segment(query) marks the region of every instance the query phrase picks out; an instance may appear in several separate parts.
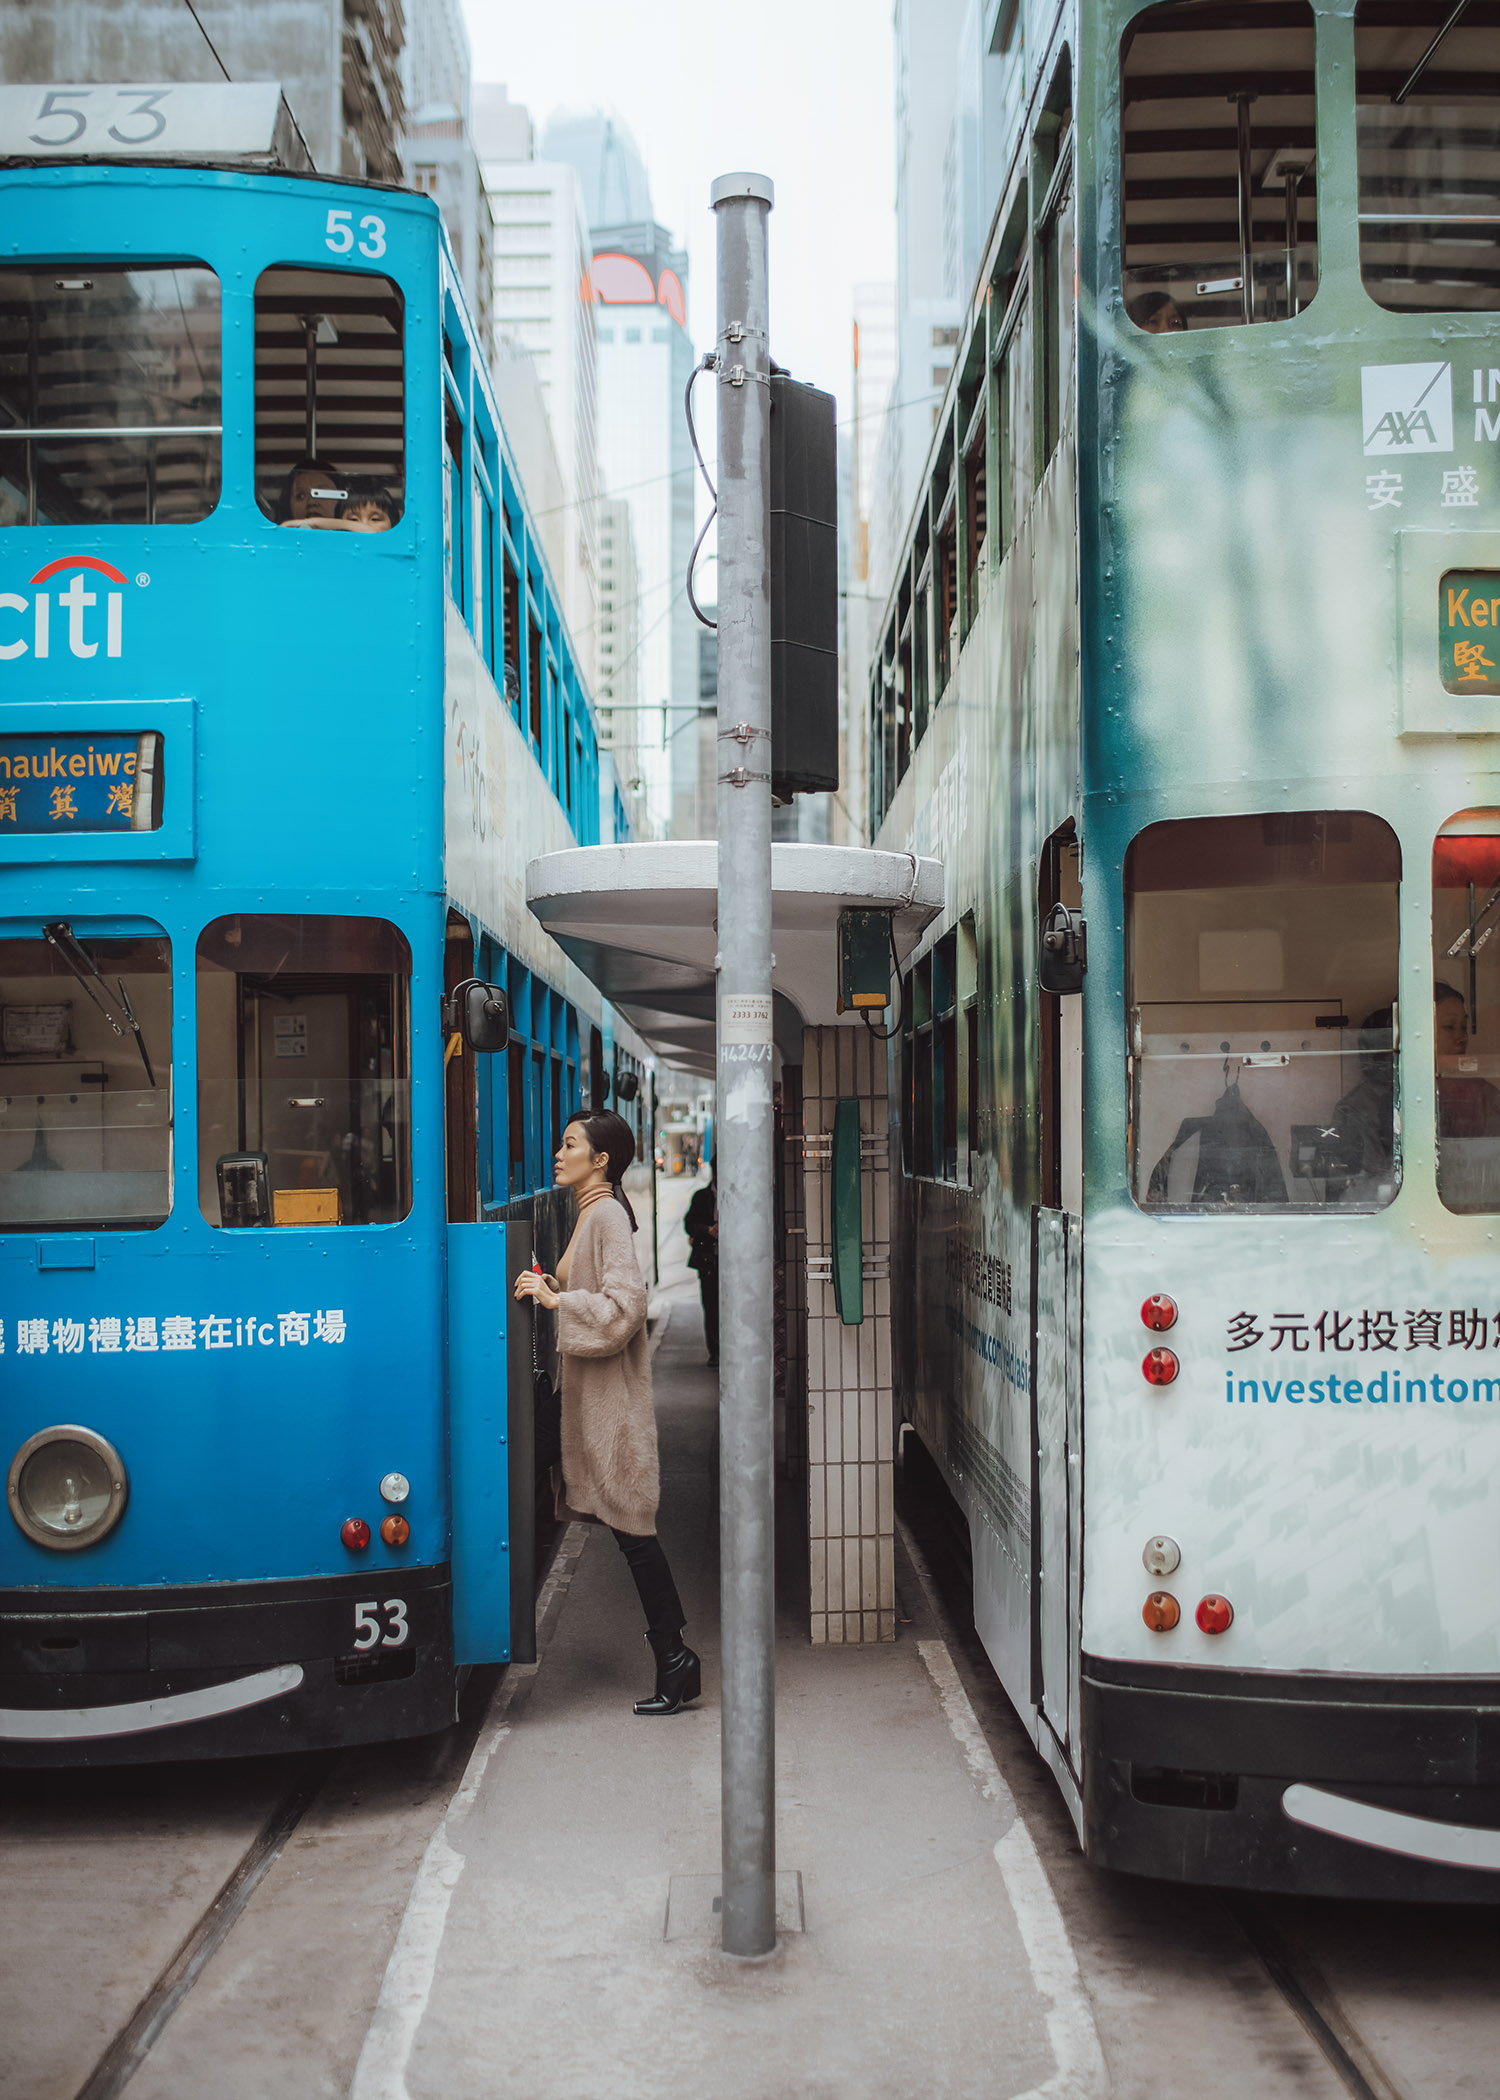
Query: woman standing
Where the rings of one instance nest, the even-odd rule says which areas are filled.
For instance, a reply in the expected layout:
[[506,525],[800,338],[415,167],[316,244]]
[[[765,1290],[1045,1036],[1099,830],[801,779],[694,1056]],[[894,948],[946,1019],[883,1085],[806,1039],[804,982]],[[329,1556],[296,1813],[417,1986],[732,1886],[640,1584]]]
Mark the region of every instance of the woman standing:
[[626,1122],[612,1111],[578,1112],[569,1120],[555,1158],[555,1181],[575,1194],[578,1221],[554,1277],[527,1271],[516,1279],[515,1295],[558,1311],[561,1364],[562,1513],[600,1520],[611,1528],[630,1568],[647,1620],[647,1637],[656,1659],[656,1692],[633,1706],[637,1715],[675,1714],[702,1691],[700,1660],[682,1640],[684,1612],[654,1525],[659,1498],[659,1464],[646,1328],[646,1292],[630,1241],[637,1224],[620,1182],[634,1156],[634,1138]]

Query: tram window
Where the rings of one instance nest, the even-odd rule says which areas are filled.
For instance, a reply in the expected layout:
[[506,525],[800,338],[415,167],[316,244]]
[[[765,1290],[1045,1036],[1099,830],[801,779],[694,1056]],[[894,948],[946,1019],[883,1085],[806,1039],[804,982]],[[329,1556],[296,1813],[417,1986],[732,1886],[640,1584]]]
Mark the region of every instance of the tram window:
[[1071,392],[1074,330],[1074,226],[1070,192],[1065,190],[1041,235],[1039,280],[1042,371],[1042,459],[1044,467],[1055,451],[1062,431],[1065,407]]
[[380,919],[234,915],[209,924],[197,944],[199,1199],[203,1214],[213,1225],[380,1225],[401,1221],[411,1209],[409,1013],[410,951],[399,930]]
[[982,413],[970,434],[964,469],[965,508],[965,542],[967,577],[964,629],[966,634],[978,610],[981,568],[984,561],[987,527],[987,417]]
[[1378,817],[1349,811],[1189,820],[1152,826],[1133,841],[1126,868],[1131,1182],[1136,1202],[1153,1210],[1244,1211],[1373,1210],[1392,1202],[1401,1179],[1400,1114],[1396,1063],[1400,852],[1394,833]]
[[1361,271],[1368,293],[1381,307],[1410,312],[1477,311],[1500,309],[1500,8],[1472,4],[1456,16],[1453,0],[1361,0],[1355,16],[1355,46]]
[[1444,825],[1435,843],[1433,873],[1434,1010],[1438,1190],[1445,1207],[1467,1214],[1500,1212],[1500,958],[1488,933],[1500,911],[1500,809],[1465,810]]
[[959,1007],[957,932],[951,929],[911,971],[904,990],[905,1026],[902,1048],[902,1149],[907,1172],[916,1176],[954,1181],[959,1180]]
[[1123,160],[1123,285],[1126,314],[1149,334],[1286,319],[1311,302],[1318,283],[1314,16],[1306,0],[1232,0],[1232,4],[1205,6],[1198,0],[1171,0],[1137,15],[1122,40]]
[[514,716],[519,720],[521,700],[520,675],[521,652],[520,635],[520,591],[518,573],[510,556],[507,552],[503,557],[503,648],[504,668],[503,691]]
[[170,943],[160,932],[92,933],[84,921],[56,921],[29,937],[0,940],[0,1178],[0,1232],[157,1228],[170,1212],[172,1175],[172,1019]]
[[934,573],[934,610],[936,618],[936,686],[939,698],[945,689],[952,669],[952,629],[957,610],[957,555],[955,510],[951,505],[936,535]]
[[399,520],[405,494],[403,305],[399,289],[384,275],[278,266],[262,272],[255,289],[255,490],[261,510],[281,524],[319,518],[332,525],[362,486],[383,488],[391,496]]
[[213,511],[220,493],[222,415],[220,287],[216,275],[202,264],[132,268],[69,262],[0,270],[0,526],[194,523]]

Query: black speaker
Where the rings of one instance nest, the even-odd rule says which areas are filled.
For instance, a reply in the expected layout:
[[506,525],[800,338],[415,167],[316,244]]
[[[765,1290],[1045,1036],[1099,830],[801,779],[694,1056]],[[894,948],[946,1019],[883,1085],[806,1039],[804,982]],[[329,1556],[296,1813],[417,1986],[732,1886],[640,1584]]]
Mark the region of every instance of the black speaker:
[[770,384],[770,551],[772,790],[777,799],[838,788],[838,575],[836,414],[834,396],[773,371]]

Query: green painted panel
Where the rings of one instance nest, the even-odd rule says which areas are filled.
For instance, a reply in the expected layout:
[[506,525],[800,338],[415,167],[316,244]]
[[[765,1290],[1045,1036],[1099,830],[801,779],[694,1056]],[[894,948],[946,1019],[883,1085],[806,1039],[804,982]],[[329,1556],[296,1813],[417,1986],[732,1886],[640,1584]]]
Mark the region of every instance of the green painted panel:
[[847,1098],[837,1104],[832,1140],[831,1217],[832,1274],[836,1307],[843,1325],[860,1325],[863,1320],[860,1131],[859,1103]]

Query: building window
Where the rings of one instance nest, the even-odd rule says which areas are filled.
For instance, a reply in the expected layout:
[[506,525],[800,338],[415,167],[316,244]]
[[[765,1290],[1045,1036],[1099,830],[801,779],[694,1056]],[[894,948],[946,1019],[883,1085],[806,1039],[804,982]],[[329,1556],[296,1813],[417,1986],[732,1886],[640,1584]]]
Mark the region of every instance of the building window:
[[1126,867],[1131,1185],[1136,1202],[1152,1210],[1229,1212],[1380,1208],[1394,1200],[1401,1176],[1396,1050],[1400,852],[1394,832],[1373,814],[1326,811],[1183,821],[1151,826],[1132,843]]
[[1287,319],[1312,300],[1318,283],[1314,17],[1305,0],[1245,0],[1205,9],[1197,0],[1172,0],[1138,15],[1122,38],[1124,295],[1127,314],[1137,327],[1152,334]]
[[409,948],[399,930],[380,919],[234,915],[207,926],[197,946],[197,1014],[199,1046],[199,1205],[210,1224],[228,1226],[378,1225],[399,1222],[410,1210]]
[[1491,9],[1455,17],[1451,0],[1361,0],[1355,19],[1355,49],[1361,270],[1369,294],[1381,307],[1411,312],[1495,310],[1500,304],[1500,25]]
[[85,920],[41,922],[25,936],[0,940],[0,1044],[6,1092],[0,1099],[0,1232],[157,1228],[170,1213],[172,1176],[172,1000],[170,943],[162,931],[125,937],[93,933]]
[[219,499],[222,414],[220,286],[211,269],[192,263],[137,269],[69,263],[0,271],[0,526],[194,523],[208,516]]

